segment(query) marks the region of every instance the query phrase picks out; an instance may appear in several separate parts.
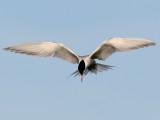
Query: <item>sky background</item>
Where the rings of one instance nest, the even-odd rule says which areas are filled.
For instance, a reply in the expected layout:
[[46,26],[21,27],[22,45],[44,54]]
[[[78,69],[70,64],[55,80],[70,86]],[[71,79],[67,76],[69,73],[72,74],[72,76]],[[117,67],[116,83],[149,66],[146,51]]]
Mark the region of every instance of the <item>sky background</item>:
[[[0,120],[86,120],[160,120],[160,61],[160,49],[159,45],[160,39],[160,0],[136,0],[132,1],[126,0],[78,0],[18,0],[0,0],[0,60]],[[91,53],[105,40],[113,37],[135,37],[148,39],[158,43],[153,47],[149,47],[128,52],[116,53],[111,56],[105,61],[97,61],[103,64],[115,66],[114,70],[100,73],[96,75],[88,74],[84,79],[82,84],[79,77],[75,77],[66,78],[77,69],[77,65],[71,64],[65,61],[54,58],[41,58],[35,57],[3,51],[3,48],[17,43],[36,42],[42,42],[53,41],[62,43],[79,55],[86,55]]]

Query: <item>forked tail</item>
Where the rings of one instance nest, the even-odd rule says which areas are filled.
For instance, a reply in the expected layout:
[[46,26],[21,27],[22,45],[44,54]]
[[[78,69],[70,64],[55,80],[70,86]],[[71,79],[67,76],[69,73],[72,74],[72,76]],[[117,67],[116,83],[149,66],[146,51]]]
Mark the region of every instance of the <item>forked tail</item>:
[[[90,67],[85,70],[84,75],[87,75],[88,73],[88,72],[97,74],[97,72],[101,72],[106,71],[113,68],[115,66],[106,65],[98,63],[96,63],[96,65]],[[81,74],[79,72],[77,69],[76,71],[72,73],[69,77],[73,75],[75,77]]]
[[106,65],[98,63],[97,62],[95,66],[90,66],[92,67],[88,68],[91,73],[93,73],[97,74],[97,72],[101,72],[106,71],[113,68],[115,66]]

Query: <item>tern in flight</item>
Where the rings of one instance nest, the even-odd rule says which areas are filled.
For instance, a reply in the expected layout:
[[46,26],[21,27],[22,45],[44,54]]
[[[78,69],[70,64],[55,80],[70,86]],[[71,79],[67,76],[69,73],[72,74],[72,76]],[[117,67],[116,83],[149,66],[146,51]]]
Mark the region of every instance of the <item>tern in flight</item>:
[[112,54],[115,52],[124,51],[128,51],[136,49],[141,48],[152,45],[155,45],[155,43],[149,40],[138,38],[112,38],[102,42],[102,43],[92,54],[84,56],[80,56],[76,54],[70,49],[63,45],[64,44],[53,42],[35,42],[18,44],[4,48],[4,50],[7,50],[12,51],[16,53],[20,53],[30,55],[41,57],[57,57],[65,60],[74,64],[77,63],[78,65],[78,70],[71,74],[75,76],[80,75],[82,81],[83,76],[88,74],[87,73],[89,72],[97,74],[98,71],[101,72],[112,68],[112,66],[101,64],[96,62],[95,59],[101,60],[105,60],[107,58]]

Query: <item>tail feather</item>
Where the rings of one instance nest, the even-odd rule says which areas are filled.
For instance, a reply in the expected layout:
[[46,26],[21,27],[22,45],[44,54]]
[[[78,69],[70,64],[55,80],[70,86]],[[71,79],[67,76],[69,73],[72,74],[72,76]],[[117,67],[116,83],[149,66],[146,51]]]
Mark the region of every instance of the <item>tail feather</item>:
[[[84,71],[84,75],[87,75],[89,71],[91,73],[97,74],[97,72],[101,72],[109,70],[113,68],[115,66],[106,65],[98,63],[97,62],[95,66],[92,66],[88,68]],[[77,69],[76,71],[72,73],[69,77],[73,75],[75,77],[81,74],[79,72]]]
[[90,72],[97,74],[97,72],[101,72],[106,71],[113,68],[115,66],[106,65],[98,63],[97,62],[95,66],[90,68]]
[[73,75],[74,75],[74,77],[78,76],[79,75],[79,71],[77,69],[76,71],[71,74],[71,75],[66,78],[68,78]]
[[100,71],[106,70],[106,71],[113,68],[115,66],[106,65],[97,63],[96,66],[97,66],[97,70],[102,70]]

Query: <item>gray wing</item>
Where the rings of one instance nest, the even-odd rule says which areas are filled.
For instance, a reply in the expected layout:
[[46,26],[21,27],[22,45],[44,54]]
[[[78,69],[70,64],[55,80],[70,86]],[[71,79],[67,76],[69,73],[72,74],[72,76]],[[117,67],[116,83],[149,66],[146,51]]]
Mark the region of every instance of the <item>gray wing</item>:
[[138,38],[111,38],[113,39],[105,40],[90,56],[90,58],[95,59],[104,60],[110,56],[112,54],[117,51],[128,51],[136,49],[141,48],[152,45],[155,45],[155,43],[149,40]]
[[53,42],[35,42],[31,43],[28,43],[18,44],[8,47],[4,48],[4,50],[7,50],[12,51],[16,53],[20,53],[30,55],[41,57],[57,57],[68,61],[72,63],[78,63],[79,61],[79,59],[77,55],[71,50],[62,44]]

